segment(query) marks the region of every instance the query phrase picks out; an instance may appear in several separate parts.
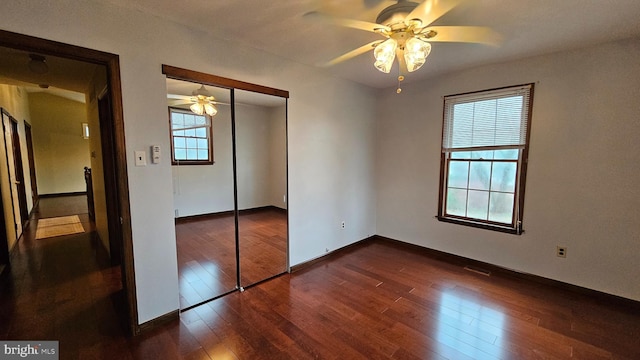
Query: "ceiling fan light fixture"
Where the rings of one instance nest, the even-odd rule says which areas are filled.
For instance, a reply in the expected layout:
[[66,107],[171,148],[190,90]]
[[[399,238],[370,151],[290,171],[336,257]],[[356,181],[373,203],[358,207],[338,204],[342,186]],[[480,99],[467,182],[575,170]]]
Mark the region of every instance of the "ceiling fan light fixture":
[[405,42],[404,57],[408,71],[412,72],[419,69],[425,62],[431,50],[431,44],[425,41],[419,39],[414,36]]
[[194,103],[190,105],[190,110],[194,113],[198,115],[204,115],[205,113],[210,116],[216,115],[218,111],[210,99],[213,99],[213,97],[206,98],[200,95],[199,96],[193,97],[192,100]]
[[217,110],[213,104],[209,102],[208,101],[205,105],[204,103],[204,110],[207,115],[212,116],[216,115],[218,111]]
[[395,58],[395,54],[397,46],[396,40],[389,38],[375,47],[374,52],[374,56],[376,60],[374,66],[380,71],[384,73],[389,73],[393,64]]
[[194,113],[198,115],[202,115],[206,113],[207,115],[212,116],[216,115],[218,111],[214,105],[214,101],[215,99],[207,89],[202,84],[201,87],[193,91],[192,94],[191,101],[194,103],[190,105],[190,110]]

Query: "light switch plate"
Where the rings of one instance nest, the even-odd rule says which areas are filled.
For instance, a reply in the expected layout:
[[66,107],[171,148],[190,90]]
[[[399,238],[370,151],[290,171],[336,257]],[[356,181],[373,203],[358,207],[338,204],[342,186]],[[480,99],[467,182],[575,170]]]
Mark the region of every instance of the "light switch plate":
[[144,151],[135,151],[135,166],[145,166],[147,165],[146,160],[146,152]]

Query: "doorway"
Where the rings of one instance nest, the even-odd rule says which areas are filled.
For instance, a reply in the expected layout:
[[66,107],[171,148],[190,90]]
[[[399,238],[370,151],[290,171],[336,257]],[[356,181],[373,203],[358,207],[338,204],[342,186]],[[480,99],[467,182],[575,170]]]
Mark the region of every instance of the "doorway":
[[[181,310],[187,310],[234,291],[240,291],[289,271],[288,269],[287,148],[287,104],[288,92],[280,90],[163,65],[163,71],[167,78],[169,117],[172,144],[174,196]],[[194,95],[202,101],[194,103]],[[198,113],[198,105],[204,108]]]
[[126,309],[127,327],[133,335],[140,333],[140,328],[137,322],[137,306],[133,268],[133,252],[132,247],[130,215],[124,134],[124,124],[122,112],[122,100],[120,74],[118,55],[15,33],[0,30],[0,46],[11,50],[37,54],[41,56],[49,56],[104,66],[106,70],[107,91],[110,97],[110,118],[104,117],[103,125],[111,130],[111,138],[105,140],[112,144],[112,149],[103,153],[103,160],[112,170],[111,175],[118,181],[105,181],[105,191],[114,196],[107,198],[110,210],[107,216],[110,220],[122,224],[112,234],[122,240],[118,253],[122,254],[121,271],[123,279],[123,290],[126,300]]

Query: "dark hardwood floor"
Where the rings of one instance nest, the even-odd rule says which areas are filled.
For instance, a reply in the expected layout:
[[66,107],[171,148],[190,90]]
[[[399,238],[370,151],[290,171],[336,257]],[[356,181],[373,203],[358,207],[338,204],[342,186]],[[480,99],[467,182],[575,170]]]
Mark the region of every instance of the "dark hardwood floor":
[[[176,224],[176,230],[181,308],[186,308],[236,289],[237,277],[235,230],[234,214],[230,213],[180,220]],[[285,212],[269,208],[243,212],[239,219],[241,286],[245,287],[286,271],[287,261],[287,217]]]
[[185,221],[177,221],[176,226],[176,243],[177,247],[180,297],[180,307],[183,309],[206,300],[210,299],[235,289],[237,281],[236,277],[235,230],[234,232],[235,223],[233,215],[220,215],[220,216],[201,218]]
[[[88,216],[86,196],[69,196],[65,197],[41,198],[15,250],[9,269],[0,277],[0,339],[23,340],[59,340],[63,359],[90,358],[95,354],[102,354],[111,347],[119,347],[127,342],[125,335],[125,324],[120,321],[119,310],[123,304],[121,299],[122,287],[119,268],[110,266],[106,254],[100,245]],[[72,215],[78,215],[84,228],[84,233],[35,240],[38,219]]]
[[485,276],[464,270],[462,266],[436,259],[412,247],[381,239],[368,240],[337,252],[294,273],[283,275],[240,292],[236,292],[182,313],[179,319],[134,338],[127,338],[116,305],[120,283],[119,270],[99,260],[100,254],[87,234],[33,241],[34,229],[29,229],[13,259],[11,271],[0,280],[0,339],[40,339],[60,341],[61,359],[532,359],[640,359],[640,314],[636,308],[625,307],[548,285],[520,280],[501,273]]
[[287,215],[286,211],[273,208],[260,209],[262,210],[241,212],[239,219],[240,269],[241,275],[241,285],[245,287],[287,271]]

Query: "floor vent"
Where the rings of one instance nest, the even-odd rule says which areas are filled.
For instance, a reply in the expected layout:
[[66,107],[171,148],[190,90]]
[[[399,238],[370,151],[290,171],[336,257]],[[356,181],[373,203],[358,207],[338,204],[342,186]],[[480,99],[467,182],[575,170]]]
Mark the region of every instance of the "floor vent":
[[476,267],[470,266],[465,266],[464,269],[478,274],[486,276],[490,276],[491,275],[491,271],[484,269]]

